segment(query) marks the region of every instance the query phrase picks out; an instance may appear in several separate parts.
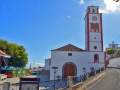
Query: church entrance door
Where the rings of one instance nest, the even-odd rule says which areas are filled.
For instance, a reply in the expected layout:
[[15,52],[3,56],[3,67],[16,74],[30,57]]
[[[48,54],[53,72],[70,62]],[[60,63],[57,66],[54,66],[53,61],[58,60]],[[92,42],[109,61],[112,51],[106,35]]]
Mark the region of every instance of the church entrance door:
[[73,63],[66,63],[63,67],[63,77],[66,78],[69,76],[75,76],[77,72],[77,69],[75,64]]

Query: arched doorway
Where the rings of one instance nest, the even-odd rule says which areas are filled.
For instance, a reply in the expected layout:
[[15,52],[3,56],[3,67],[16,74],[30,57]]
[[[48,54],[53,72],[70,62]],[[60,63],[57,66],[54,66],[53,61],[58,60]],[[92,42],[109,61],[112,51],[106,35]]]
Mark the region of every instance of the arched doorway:
[[100,55],[96,54],[94,56],[94,63],[99,63],[99,56]]
[[75,64],[71,62],[67,63],[65,63],[63,67],[63,78],[67,78],[69,76],[76,76],[77,72],[77,68]]

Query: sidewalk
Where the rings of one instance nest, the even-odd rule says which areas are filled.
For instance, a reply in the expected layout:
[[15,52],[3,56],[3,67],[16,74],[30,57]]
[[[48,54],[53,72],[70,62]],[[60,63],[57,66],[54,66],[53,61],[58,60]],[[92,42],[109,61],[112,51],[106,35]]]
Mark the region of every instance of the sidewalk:
[[4,84],[6,82],[10,82],[12,84],[20,83],[18,82],[20,81],[19,78],[8,78],[2,81],[0,81],[0,84]]
[[96,75],[96,76],[90,78],[84,82],[81,82],[75,85],[74,85],[70,88],[67,90],[87,90],[85,89],[94,83],[98,80],[99,80],[104,77],[106,72],[105,71],[101,73]]

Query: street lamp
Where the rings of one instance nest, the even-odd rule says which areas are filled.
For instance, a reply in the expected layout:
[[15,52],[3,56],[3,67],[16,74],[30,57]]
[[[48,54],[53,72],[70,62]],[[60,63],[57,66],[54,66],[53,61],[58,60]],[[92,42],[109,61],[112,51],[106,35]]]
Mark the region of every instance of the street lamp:
[[58,68],[59,67],[53,66],[52,68],[54,71],[54,90],[55,90],[55,82],[56,72]]

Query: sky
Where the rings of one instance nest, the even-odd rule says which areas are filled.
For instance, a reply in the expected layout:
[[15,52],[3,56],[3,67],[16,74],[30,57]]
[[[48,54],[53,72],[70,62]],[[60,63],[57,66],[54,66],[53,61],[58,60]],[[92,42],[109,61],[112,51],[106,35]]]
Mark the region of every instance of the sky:
[[29,56],[29,61],[28,65],[31,63],[35,65],[43,65],[45,59],[50,57],[50,54],[51,50],[62,46],[70,43],[84,49],[85,47],[85,24],[84,19],[86,11],[87,6],[94,5],[96,5],[100,7],[100,12],[104,13],[103,14],[103,22],[104,42],[104,48],[108,46],[108,44],[114,41],[119,44],[120,40],[120,30],[119,32],[120,24],[120,2],[117,3],[112,0],[0,0],[0,39],[8,40],[10,42],[16,43],[24,46]]

